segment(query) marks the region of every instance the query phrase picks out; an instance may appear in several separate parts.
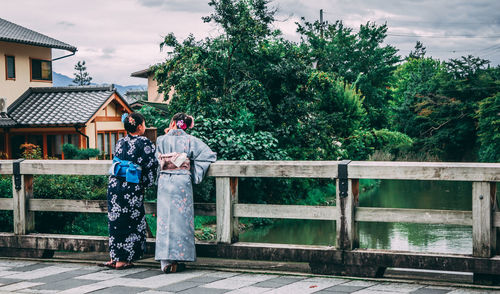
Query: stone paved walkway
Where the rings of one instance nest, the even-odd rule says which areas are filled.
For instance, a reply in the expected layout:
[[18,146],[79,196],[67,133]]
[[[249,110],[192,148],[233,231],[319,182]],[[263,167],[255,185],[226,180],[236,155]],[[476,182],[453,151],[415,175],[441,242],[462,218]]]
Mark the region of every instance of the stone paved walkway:
[[217,293],[282,293],[286,294],[301,293],[354,293],[358,294],[399,293],[433,294],[450,293],[500,293],[500,291],[459,287],[430,286],[425,284],[378,281],[367,281],[354,279],[268,274],[258,274],[207,270],[189,269],[184,272],[165,275],[158,268],[144,267],[138,267],[120,271],[106,269],[93,265],[60,262],[56,263],[4,259],[0,259],[0,293],[116,293],[120,294],[137,293],[153,294],[158,293],[204,293],[208,294]]

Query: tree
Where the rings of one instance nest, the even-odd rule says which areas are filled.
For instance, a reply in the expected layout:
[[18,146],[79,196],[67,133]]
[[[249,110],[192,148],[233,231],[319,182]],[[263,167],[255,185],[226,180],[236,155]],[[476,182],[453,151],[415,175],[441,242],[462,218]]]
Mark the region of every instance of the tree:
[[369,22],[359,27],[359,32],[355,32],[350,28],[344,26],[343,22],[339,20],[332,24],[322,24],[318,21],[308,22],[303,18],[301,23],[297,23],[298,27],[297,31],[301,34],[302,45],[312,64],[316,64],[316,68],[321,71],[334,73],[360,90],[364,97],[364,106],[366,110],[370,127],[380,128],[386,126],[388,119],[386,115],[390,96],[389,86],[393,71],[396,69],[396,65],[400,60],[396,54],[397,50],[392,46],[382,44],[387,34],[387,24],[379,25]]
[[74,68],[74,69],[78,72],[74,73],[75,78],[73,79],[73,83],[79,86],[90,85],[92,78],[89,74],[90,73],[86,72],[87,69],[85,65],[85,61],[78,61]]
[[414,51],[410,51],[409,55],[405,58],[407,59],[405,60],[425,58],[424,57],[426,53],[426,47],[424,47],[422,42],[418,41],[417,40]]
[[500,92],[498,92],[493,96],[486,98],[479,103],[479,109],[477,114],[478,120],[478,133],[480,145],[479,154],[479,160],[486,162],[500,162]]

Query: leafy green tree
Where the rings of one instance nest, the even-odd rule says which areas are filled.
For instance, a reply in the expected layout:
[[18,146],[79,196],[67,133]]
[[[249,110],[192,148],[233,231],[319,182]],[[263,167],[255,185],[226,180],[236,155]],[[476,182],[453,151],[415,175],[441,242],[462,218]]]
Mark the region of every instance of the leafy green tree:
[[302,36],[302,47],[309,57],[311,63],[316,65],[317,70],[334,73],[344,78],[346,82],[355,85],[365,97],[364,104],[368,118],[369,126],[378,128],[387,126],[387,111],[390,94],[389,87],[392,74],[400,60],[396,54],[398,50],[391,46],[382,44],[387,35],[387,24],[379,26],[370,22],[360,26],[359,32],[354,32],[352,28],[345,27],[342,21],[337,21],[332,24],[322,24],[318,21],[308,22],[303,18],[302,23],[298,23],[298,31]]
[[478,133],[480,146],[479,153],[479,160],[486,162],[500,162],[500,92],[498,92],[493,96],[486,98],[479,103],[479,109],[477,114],[478,120]]
[[394,73],[394,82],[392,88],[392,99],[390,103],[392,109],[391,120],[391,124],[396,130],[417,138],[420,130],[415,128],[415,120],[414,105],[421,102],[423,96],[436,93],[440,85],[439,75],[443,68],[441,62],[432,58],[411,58],[399,66]]
[[74,73],[75,78],[73,79],[73,83],[79,86],[90,85],[92,78],[87,71],[86,72],[87,68],[85,65],[85,61],[78,61],[74,68],[76,72],[77,73]]

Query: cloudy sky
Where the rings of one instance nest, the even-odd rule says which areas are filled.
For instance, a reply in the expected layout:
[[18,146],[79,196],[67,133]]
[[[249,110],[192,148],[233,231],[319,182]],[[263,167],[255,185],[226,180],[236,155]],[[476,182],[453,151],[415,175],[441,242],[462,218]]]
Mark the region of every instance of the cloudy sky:
[[[79,49],[75,56],[54,62],[53,67],[55,71],[72,77],[74,64],[80,60],[86,60],[88,71],[97,83],[116,83],[124,85],[147,84],[144,79],[130,77],[130,73],[141,70],[166,58],[167,54],[159,51],[159,44],[165,35],[172,31],[180,40],[192,33],[198,39],[219,34],[218,28],[210,24],[204,24],[200,17],[210,14],[211,10],[207,0],[88,0],[84,1],[52,0],[21,0],[11,1],[3,0],[0,17],[75,46]],[[302,16],[311,21],[319,18],[319,10],[324,9],[324,19],[331,23],[339,19],[354,29],[370,20],[380,24],[387,23],[389,27],[386,43],[395,46],[401,56],[406,56],[419,39],[427,48],[428,55],[444,60],[470,54],[490,60],[494,66],[500,64],[500,0],[399,0],[275,0],[270,4],[278,10],[274,26],[282,31],[289,40],[299,41],[295,24]],[[65,51],[53,50],[54,57],[65,55]]]

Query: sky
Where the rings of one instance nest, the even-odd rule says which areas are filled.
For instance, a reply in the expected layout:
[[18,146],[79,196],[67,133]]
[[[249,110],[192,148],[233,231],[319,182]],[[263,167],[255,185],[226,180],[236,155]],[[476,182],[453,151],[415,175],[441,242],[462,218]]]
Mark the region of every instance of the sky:
[[[217,36],[221,33],[219,28],[212,24],[203,23],[201,17],[209,15],[212,11],[207,0],[89,0],[83,1],[65,0],[1,0],[0,17],[79,48],[76,55],[53,62],[53,71],[73,77],[76,62],[85,59],[88,71],[95,83],[114,83],[124,85],[146,85],[146,79],[130,77],[131,72],[139,71],[168,58],[167,50],[161,52],[159,46],[164,36],[171,32],[181,40],[192,34],[198,39]],[[277,9],[276,20],[273,27],[281,30],[287,39],[298,42],[301,38],[296,32],[296,24],[303,16],[308,21],[319,20],[320,8],[324,11],[323,18],[330,23],[340,20],[355,30],[369,21],[378,24],[387,23],[389,30],[385,43],[397,47],[399,55],[406,56],[414,48],[416,41],[422,41],[427,50],[427,55],[443,60],[470,54],[490,60],[492,65],[500,65],[500,0],[364,0],[274,0],[269,5]],[[53,49],[53,58],[66,55],[70,52]]]

